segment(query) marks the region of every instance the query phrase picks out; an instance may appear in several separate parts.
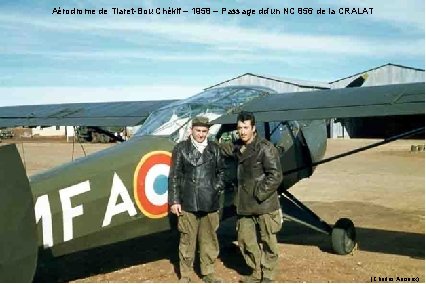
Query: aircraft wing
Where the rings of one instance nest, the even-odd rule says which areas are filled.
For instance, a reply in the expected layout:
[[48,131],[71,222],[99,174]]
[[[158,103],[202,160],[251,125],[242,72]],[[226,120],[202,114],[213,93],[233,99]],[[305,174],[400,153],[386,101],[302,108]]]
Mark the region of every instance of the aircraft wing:
[[61,104],[39,105],[26,105],[20,106],[0,107],[0,127],[33,126],[129,126],[137,125],[144,121],[151,112],[176,100],[163,100],[161,101],[135,101],[117,102],[95,103],[75,103]]
[[213,121],[213,123],[228,124],[236,122],[237,113],[242,110],[253,112],[256,117],[256,121],[312,120],[317,119],[340,118],[402,115],[425,114],[425,82],[419,83],[397,84],[390,85],[335,89],[306,92],[301,92],[274,94],[257,98],[251,101],[229,114],[224,115]]

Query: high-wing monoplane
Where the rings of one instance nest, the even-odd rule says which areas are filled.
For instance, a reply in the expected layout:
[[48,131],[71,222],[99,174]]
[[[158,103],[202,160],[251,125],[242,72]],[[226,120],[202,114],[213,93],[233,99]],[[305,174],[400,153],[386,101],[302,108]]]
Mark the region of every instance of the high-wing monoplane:
[[[95,104],[79,104],[9,107],[0,108],[0,127],[39,125],[74,125],[117,126],[143,124],[131,140],[28,178],[15,145],[0,146],[0,226],[0,282],[22,282],[31,281],[34,275],[40,250],[46,250],[54,257],[172,229],[175,220],[168,214],[167,195],[167,182],[173,145],[189,136],[191,118],[198,115],[208,116],[215,124],[211,127],[209,138],[220,143],[227,143],[237,139],[235,129],[236,113],[241,110],[253,111],[256,115],[258,135],[264,136],[277,147],[284,166],[284,179],[280,189],[280,199],[284,216],[330,236],[333,249],[337,254],[346,254],[352,251],[356,242],[356,232],[352,221],[346,218],[340,219],[332,226],[325,222],[288,191],[290,187],[302,179],[312,176],[316,166],[332,159],[323,160],[326,147],[326,119],[333,118],[424,114],[424,83],[413,83],[280,94],[268,88],[253,86],[237,86],[209,89],[185,100],[162,102],[133,102],[117,104],[116,108],[99,110]],[[234,164],[228,160],[228,185],[221,198],[221,211],[223,219],[233,214]],[[424,127],[391,138],[363,149],[356,149],[339,157],[424,131]]]

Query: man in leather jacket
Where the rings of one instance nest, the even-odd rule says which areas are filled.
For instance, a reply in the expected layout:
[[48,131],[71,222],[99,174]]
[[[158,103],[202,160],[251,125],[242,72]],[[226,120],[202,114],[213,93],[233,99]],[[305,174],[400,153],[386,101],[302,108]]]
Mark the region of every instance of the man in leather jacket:
[[208,118],[202,117],[195,117],[192,121],[191,134],[188,139],[177,144],[174,148],[172,154],[172,162],[169,175],[168,196],[171,213],[178,215],[178,228],[180,232],[179,255],[180,278],[181,282],[191,282],[190,275],[194,261],[197,238],[200,252],[200,265],[203,282],[222,282],[214,273],[214,265],[219,253],[219,246],[216,231],[219,225],[219,200],[223,187],[224,169],[219,147],[216,143],[208,141],[207,137],[209,126]]
[[[242,279],[242,282],[273,282],[274,271],[278,258],[278,250],[276,234],[282,227],[282,217],[277,190],[282,180],[282,172],[279,155],[275,147],[270,142],[256,134],[255,119],[254,114],[247,112],[241,112],[237,119],[237,130],[240,138],[233,144],[224,145],[221,150],[225,156],[235,156],[238,161],[237,175],[238,181],[238,189],[236,194],[235,203],[238,217],[237,226],[239,247],[247,264],[252,270],[252,274]],[[256,237],[259,232],[260,240]]]

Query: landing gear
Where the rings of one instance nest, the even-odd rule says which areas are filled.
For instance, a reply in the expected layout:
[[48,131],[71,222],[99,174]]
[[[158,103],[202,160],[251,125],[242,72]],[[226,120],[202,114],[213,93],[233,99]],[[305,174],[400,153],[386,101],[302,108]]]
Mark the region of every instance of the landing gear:
[[337,254],[341,255],[345,255],[351,253],[355,247],[356,243],[356,231],[353,223],[350,219],[346,218],[340,218],[335,224],[332,230],[331,236],[333,249]]
[[280,198],[281,207],[284,215],[286,218],[292,220],[331,237],[332,248],[335,253],[341,255],[346,255],[352,252],[356,245],[356,231],[353,222],[347,218],[342,218],[337,221],[333,227],[321,219],[311,210],[287,191],[284,191]]

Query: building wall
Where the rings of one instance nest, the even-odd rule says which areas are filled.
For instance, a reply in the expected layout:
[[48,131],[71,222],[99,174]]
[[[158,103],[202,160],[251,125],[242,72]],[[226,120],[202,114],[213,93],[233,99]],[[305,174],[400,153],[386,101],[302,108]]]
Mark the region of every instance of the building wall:
[[37,126],[37,127],[32,129],[32,135],[34,136],[36,135],[44,137],[70,137],[74,136],[74,131],[72,126],[60,126],[44,127]]

